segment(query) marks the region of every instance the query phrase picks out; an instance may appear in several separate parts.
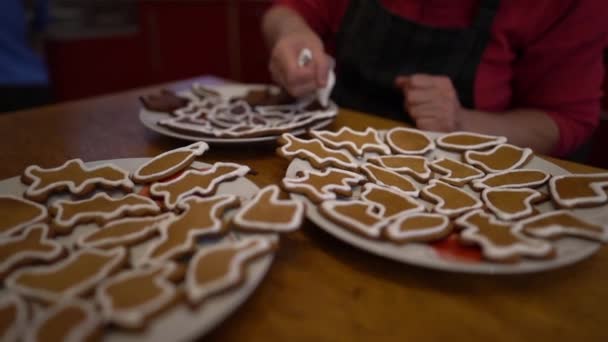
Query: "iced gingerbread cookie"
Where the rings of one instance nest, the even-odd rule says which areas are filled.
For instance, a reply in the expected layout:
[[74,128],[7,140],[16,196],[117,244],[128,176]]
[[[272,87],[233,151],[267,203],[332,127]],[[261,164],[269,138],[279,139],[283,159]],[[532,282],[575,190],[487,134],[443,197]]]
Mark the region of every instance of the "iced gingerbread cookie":
[[190,260],[186,274],[185,289],[188,300],[195,305],[199,304],[208,298],[241,285],[246,281],[248,264],[257,258],[271,253],[275,247],[275,242],[265,237],[258,236],[244,238],[237,241],[228,241],[202,248]]
[[251,170],[247,166],[231,163],[217,162],[210,168],[202,171],[194,170],[188,170],[175,179],[165,182],[153,184],[150,189],[151,196],[162,197],[165,208],[172,210],[183,200],[189,196],[195,195],[206,196],[213,195],[216,191],[218,186],[223,182],[227,182],[246,175]]
[[221,98],[221,94],[217,91],[208,87],[205,87],[204,85],[194,82],[191,87],[192,93],[198,97],[200,99],[206,100],[209,99],[217,99]]
[[509,223],[500,221],[493,216],[486,213],[481,210],[477,210],[468,213],[456,220],[456,225],[463,229],[460,235],[460,239],[463,243],[477,245],[481,248],[483,257],[491,261],[510,262],[517,262],[521,257],[544,258],[550,258],[555,254],[552,245],[545,241],[531,238],[524,235],[521,230]]
[[64,260],[49,266],[39,266],[20,269],[10,275],[4,283],[7,288],[29,298],[49,303],[57,302],[83,295],[93,290],[100,281],[116,271],[125,263],[127,254],[123,248],[118,248],[106,251],[93,249],[85,249],[74,253]]
[[439,240],[449,235],[452,231],[452,225],[448,217],[444,215],[431,213],[410,213],[400,216],[394,221],[389,224],[383,232],[384,237],[388,240],[400,244],[412,242],[429,242]]
[[176,270],[176,266],[170,263],[165,265],[154,265],[149,267],[127,270],[117,274],[102,282],[96,290],[95,297],[101,309],[102,315],[106,320],[126,329],[140,329],[145,327],[150,319],[166,310],[178,301],[178,292],[175,285],[170,281]]
[[353,195],[353,186],[357,185],[365,181],[365,177],[356,173],[330,167],[323,171],[315,170],[307,170],[301,171],[296,174],[297,178],[284,178],[282,181],[282,187],[287,191],[304,195],[314,203],[319,203],[325,200],[337,199],[337,195],[348,197]]
[[48,239],[48,226],[41,224],[37,224],[26,229],[20,235],[7,237],[0,240],[0,280],[4,279],[9,273],[20,267],[38,263],[47,263],[56,260],[62,256],[64,251],[61,245],[53,240]]
[[163,221],[160,227],[160,238],[155,241],[148,247],[143,256],[138,262],[141,264],[148,264],[160,262],[177,258],[191,252],[195,248],[196,238],[207,235],[216,235],[224,232],[226,227],[222,219],[225,211],[239,206],[240,202],[236,196],[232,195],[218,195],[213,197],[205,198],[191,197],[180,203],[178,207],[184,211],[180,215],[168,220]]
[[244,231],[273,232],[281,233],[293,231],[297,229],[301,226],[304,216],[304,203],[298,200],[288,199],[279,199],[280,188],[274,184],[262,189],[237,212],[232,221],[235,227]]
[[436,144],[442,149],[450,151],[458,151],[481,150],[490,148],[497,145],[506,143],[507,139],[505,137],[488,135],[470,132],[452,132],[444,135],[436,139]]
[[455,217],[472,210],[481,208],[483,204],[478,198],[461,189],[435,179],[430,181],[429,185],[422,190],[420,197],[437,205],[432,209],[438,213],[451,217]]
[[570,212],[565,210],[558,210],[537,215],[518,222],[517,227],[527,234],[535,237],[548,239],[557,238],[564,236],[578,237],[603,242],[608,242],[608,225],[600,225],[588,222],[574,215]]
[[597,173],[593,174],[571,174],[559,176],[554,176],[549,182],[549,187],[553,200],[558,207],[565,208],[592,207],[602,205],[608,202],[608,196],[606,192],[608,189],[608,173]]
[[42,342],[46,341],[50,342],[61,341],[71,342],[88,341],[93,341],[98,339],[102,332],[103,322],[92,304],[85,301],[70,299],[51,307],[40,314],[35,318],[24,339],[25,342]]
[[159,93],[155,94],[151,94],[145,95],[140,97],[140,101],[145,108],[151,111],[162,112],[169,113],[175,110],[185,106],[190,102],[190,99],[183,97],[179,96],[171,90],[162,89]]
[[13,342],[20,341],[27,328],[28,320],[28,307],[26,302],[19,296],[13,293],[5,292],[0,298],[0,341]]
[[157,216],[126,218],[110,222],[101,228],[82,235],[77,240],[77,245],[81,248],[92,248],[109,249],[120,246],[128,247],[148,240],[158,234],[158,230],[164,221],[175,218],[172,212]]
[[282,146],[277,149],[277,154],[282,157],[291,160],[295,158],[300,158],[308,161],[314,168],[321,169],[330,166],[352,170],[357,170],[357,163],[351,155],[344,150],[329,149],[322,144],[320,140],[316,139],[311,139],[307,140],[298,138],[289,133],[284,133],[278,140],[278,144]]
[[466,151],[464,154],[464,160],[469,164],[477,167],[488,173],[493,173],[516,169],[526,164],[533,156],[533,151],[529,148],[522,148],[509,144],[500,144],[487,151]]
[[424,183],[430,179],[432,174],[427,159],[421,156],[391,155],[387,156],[370,157],[366,161],[394,172],[407,174],[419,182]]
[[435,148],[435,144],[432,139],[427,136],[426,134],[419,130],[402,127],[396,127],[386,132],[385,140],[395,154],[416,155],[423,155]]
[[430,163],[430,168],[441,176],[438,179],[455,186],[462,187],[473,180],[486,176],[483,172],[474,167],[450,158],[440,158]]
[[473,180],[471,185],[473,189],[480,190],[487,188],[536,188],[541,186],[547,182],[550,177],[550,175],[543,171],[531,169],[519,169],[513,170],[490,174],[482,178]]
[[363,174],[365,174],[369,180],[379,185],[386,186],[405,193],[412,196],[418,196],[419,192],[418,188],[410,177],[405,175],[402,175],[393,171],[378,166],[370,163],[366,163],[360,168]]
[[322,203],[319,208],[320,213],[326,218],[335,224],[361,236],[372,239],[380,239],[382,231],[388,222],[380,213],[382,211],[380,207],[371,202],[362,200],[350,200],[346,201],[330,200]]
[[147,162],[135,170],[131,175],[131,179],[136,183],[148,183],[157,181],[174,175],[190,166],[196,157],[202,156],[209,147],[205,142],[197,142],[188,146],[166,152],[159,155]]
[[486,207],[494,213],[499,219],[507,221],[521,219],[532,215],[536,212],[533,205],[547,200],[547,196],[536,190],[524,188],[520,189],[498,188],[487,188],[482,193],[482,198]]
[[48,217],[48,212],[46,207],[34,202],[10,195],[2,195],[0,198],[0,237],[5,237],[19,232],[31,225],[36,223],[45,221]]
[[378,214],[384,218],[389,219],[408,213],[425,211],[425,207],[413,198],[400,191],[399,191],[372,183],[366,183],[361,194],[361,199],[377,205],[379,209]]
[[374,129],[369,127],[364,131],[357,131],[345,126],[336,132],[311,130],[309,133],[312,137],[319,139],[322,143],[330,148],[337,149],[345,149],[356,156],[361,156],[369,152],[374,152],[380,154],[390,154],[391,151],[389,147],[383,143],[379,133]]
[[99,193],[88,199],[77,201],[63,200],[59,200],[52,204],[49,211],[54,215],[53,226],[54,232],[58,234],[65,234],[70,233],[73,227],[78,224],[91,222],[95,222],[100,225],[112,220],[120,218],[124,216],[142,216],[160,213],[160,209],[154,201],[146,197],[134,194],[130,194],[126,196],[117,198],[112,198],[105,193]]
[[27,198],[39,202],[44,202],[53,193],[67,190],[72,194],[80,196],[90,193],[97,187],[109,189],[121,189],[128,192],[133,190],[133,183],[129,178],[127,172],[111,164],[106,164],[94,167],[86,167],[81,159],[73,159],[58,167],[54,168],[44,169],[36,165],[28,166],[21,178],[23,183],[29,185],[23,196]]

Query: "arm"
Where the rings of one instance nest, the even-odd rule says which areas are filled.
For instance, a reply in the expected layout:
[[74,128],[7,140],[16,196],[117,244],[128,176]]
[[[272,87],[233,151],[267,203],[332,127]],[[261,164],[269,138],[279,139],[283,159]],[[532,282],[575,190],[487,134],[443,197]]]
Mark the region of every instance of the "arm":
[[[321,87],[325,86],[330,63],[329,57],[325,52],[322,41],[301,16],[293,10],[284,6],[275,6],[265,14],[262,24],[262,30],[271,52],[269,68],[275,82],[283,87],[292,95],[297,97],[306,95]],[[312,51],[312,61],[305,66],[301,66],[297,64],[299,54],[305,47]]]

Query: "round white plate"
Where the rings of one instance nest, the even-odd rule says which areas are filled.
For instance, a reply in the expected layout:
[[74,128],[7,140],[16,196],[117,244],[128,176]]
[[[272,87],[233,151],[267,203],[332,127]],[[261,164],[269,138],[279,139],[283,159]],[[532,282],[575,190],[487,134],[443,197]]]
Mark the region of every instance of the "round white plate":
[[[149,322],[148,327],[140,332],[132,333],[122,330],[114,329],[104,332],[103,341],[156,341],[160,342],[192,340],[202,336],[218,325],[241,305],[252,293],[260,283],[266,274],[274,258],[274,254],[270,254],[257,259],[248,266],[246,280],[242,286],[217,296],[211,297],[196,309],[191,309],[185,301],[159,316]],[[243,198],[251,198],[259,189],[255,184],[242,176],[233,181],[222,183],[218,189],[217,194],[233,194]],[[91,162],[85,164],[91,166],[105,163],[111,163],[131,172],[150,158],[133,158]],[[22,195],[26,188],[20,181],[18,176],[0,182],[0,194]],[[78,236],[95,228],[91,226],[81,225],[69,236],[57,240],[70,248]],[[132,248],[132,253],[136,258],[151,241]],[[236,239],[242,238],[246,234],[238,233],[233,233],[225,238]],[[207,163],[194,162],[192,167],[201,168],[211,166]],[[276,234],[265,234],[270,239],[279,239]],[[51,200],[57,200],[60,196],[56,196]],[[1,288],[0,293],[5,290]]]
[[[180,133],[158,125],[157,122],[161,120],[170,118],[170,115],[166,113],[150,111],[142,107],[139,114],[139,118],[143,125],[151,130],[163,135],[189,141],[203,141],[215,144],[240,144],[274,142],[279,137],[276,135],[259,137],[243,138],[223,138],[205,137]],[[245,95],[249,90],[256,89],[261,89],[267,86],[259,85],[230,84],[228,85],[212,85],[205,87],[218,91],[223,97],[228,98]],[[310,129],[323,129],[333,122],[333,119],[326,119],[310,127]],[[297,136],[306,133],[307,129],[300,129],[289,132]],[[337,112],[337,106],[332,102],[328,111]],[[177,93],[190,97],[194,96],[191,92],[186,91]]]
[[[591,256],[598,251],[601,245],[598,243],[582,239],[564,238],[555,241],[556,257],[546,260],[540,260],[522,259],[519,263],[508,264],[494,263],[486,261],[467,261],[440,255],[432,246],[422,243],[412,243],[400,245],[389,242],[376,241],[359,236],[333,223],[320,214],[316,206],[304,196],[292,193],[291,196],[307,202],[307,217],[324,231],[345,242],[366,251],[404,263],[445,271],[484,274],[516,274],[538,272],[557,268],[572,264]],[[593,222],[602,223],[608,221],[608,206],[594,208],[575,210],[575,214]],[[543,170],[555,175],[567,174],[567,171],[541,158],[534,157],[525,167]],[[290,164],[286,172],[286,177],[294,177],[298,171],[312,168],[308,162],[300,159],[294,159]],[[431,160],[435,156],[448,156],[454,158],[456,154],[437,149],[430,154]],[[548,202],[536,207],[541,211],[549,211],[552,205]],[[440,134],[426,132],[432,137],[436,137]],[[471,193],[476,193],[468,187],[464,188]]]

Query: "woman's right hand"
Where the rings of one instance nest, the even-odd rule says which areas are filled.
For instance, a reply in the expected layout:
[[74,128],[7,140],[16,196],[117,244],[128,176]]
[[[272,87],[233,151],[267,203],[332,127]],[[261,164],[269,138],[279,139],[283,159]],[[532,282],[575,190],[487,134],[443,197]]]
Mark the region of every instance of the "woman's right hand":
[[[276,42],[272,49],[269,67],[272,76],[275,82],[285,88],[293,97],[302,97],[310,94],[326,85],[330,66],[330,58],[325,52],[321,39],[313,32],[309,30],[301,30],[282,35]],[[300,55],[304,49],[309,49],[312,53],[312,58],[304,65],[299,64]]]

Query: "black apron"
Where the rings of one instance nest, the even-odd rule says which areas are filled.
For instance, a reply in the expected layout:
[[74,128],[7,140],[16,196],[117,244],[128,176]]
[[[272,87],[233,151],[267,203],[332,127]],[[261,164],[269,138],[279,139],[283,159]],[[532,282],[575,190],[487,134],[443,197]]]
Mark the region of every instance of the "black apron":
[[481,0],[480,7],[471,27],[462,29],[437,28],[419,24],[395,15],[383,7],[378,0],[351,0],[344,17],[337,38],[336,54],[337,66],[337,80],[332,97],[337,104],[344,107],[403,120],[410,118],[405,114],[402,91],[394,87],[394,81],[397,76],[418,73],[448,76],[452,81],[462,106],[468,108],[474,108],[474,84],[476,71],[490,36],[491,25],[499,6],[499,0]]

